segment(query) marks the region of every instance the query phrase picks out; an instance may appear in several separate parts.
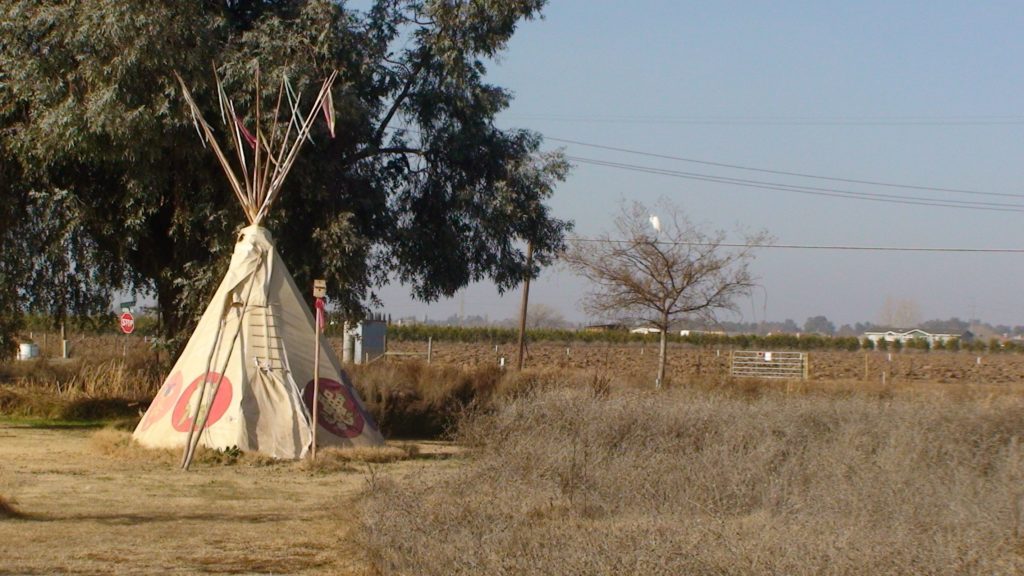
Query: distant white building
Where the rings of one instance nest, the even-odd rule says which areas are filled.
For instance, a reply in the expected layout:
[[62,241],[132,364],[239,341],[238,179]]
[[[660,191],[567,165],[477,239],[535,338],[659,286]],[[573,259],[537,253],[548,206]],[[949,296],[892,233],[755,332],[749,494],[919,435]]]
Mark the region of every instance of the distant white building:
[[660,334],[661,330],[655,327],[651,327],[639,327],[631,329],[630,332],[636,334]]
[[919,329],[913,329],[906,331],[866,332],[862,336],[876,344],[880,341],[907,343],[916,340],[924,340],[928,342],[930,346],[942,345],[950,341],[959,339],[960,335],[948,334],[932,334]]
[[680,336],[684,337],[691,336],[705,335],[722,336],[726,335],[726,331],[716,330],[714,331],[706,330],[688,329],[684,329],[680,331]]

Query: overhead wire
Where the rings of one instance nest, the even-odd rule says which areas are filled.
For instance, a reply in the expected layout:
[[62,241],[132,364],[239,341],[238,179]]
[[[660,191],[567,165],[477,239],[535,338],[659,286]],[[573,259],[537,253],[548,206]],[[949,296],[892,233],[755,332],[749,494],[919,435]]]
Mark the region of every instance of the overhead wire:
[[829,181],[925,191],[932,191],[998,197],[1024,198],[1024,194],[991,192],[957,188],[939,187],[897,183],[873,180],[828,176],[799,172],[754,167],[737,164],[704,160],[606,145],[556,137],[545,135],[545,139],[556,142],[636,155],[739,170]]
[[628,124],[660,124],[750,126],[954,126],[1014,126],[1024,124],[1024,117],[1020,116],[904,117],[726,117],[700,117],[641,115],[573,115],[547,114],[510,114],[507,118],[514,119],[564,122]]
[[[626,163],[572,155],[566,155],[567,160],[579,163],[684,179],[817,196],[869,201],[905,205],[977,210],[995,212],[1024,212],[1024,204],[960,200],[922,196],[909,196],[876,192],[867,192],[722,176]],[[903,189],[981,196],[1024,199],[1024,194],[991,192],[957,188],[916,185],[865,179],[848,178],[763,168],[663,154],[544,135],[545,140],[637,155],[732,169],[836,182]],[[418,134],[422,133],[411,127],[405,127],[401,130]]]
[[[688,246],[734,248],[767,249],[823,250],[840,251],[895,252],[965,253],[979,253],[1012,254],[1024,253],[1024,248],[970,248],[948,247],[910,247],[888,246],[864,246],[839,244],[827,245],[803,244],[780,244],[776,243],[756,244],[717,242],[693,242],[654,240],[654,244],[670,246]],[[575,242],[588,243],[619,244],[631,244],[635,241],[620,239],[578,237],[571,240]]]
[[[806,194],[900,204],[1006,212],[1024,212],[1024,205],[992,202],[977,202],[863,192],[786,184],[696,173],[567,155],[567,159],[575,162],[687,179]],[[873,180],[837,177],[762,168],[673,156],[544,135],[546,140],[638,155],[741,170],[838,182],[924,191],[942,192],[994,197],[1024,198],[1024,194],[1001,193],[964,189],[906,184]],[[961,253],[1016,254],[1024,253],[1024,248],[903,247],[897,246],[818,245],[805,244],[761,244],[753,247],[759,249],[810,250],[874,252]],[[575,238],[574,241],[589,243],[627,243],[630,241],[593,238]],[[660,244],[706,246],[711,244],[699,243],[656,241]],[[751,246],[740,243],[717,243],[722,248],[746,248]],[[404,130],[420,134],[416,129],[405,126]]]
[[763,181],[720,176],[602,160],[591,158],[567,155],[568,161],[592,165],[608,167],[630,171],[667,176],[684,179],[734,185],[751,188],[790,192],[808,195],[854,199],[897,204],[938,207],[966,209],[1001,212],[1024,212],[1024,204],[1016,204],[989,202],[966,201],[916,196],[904,196],[891,194],[864,192]]

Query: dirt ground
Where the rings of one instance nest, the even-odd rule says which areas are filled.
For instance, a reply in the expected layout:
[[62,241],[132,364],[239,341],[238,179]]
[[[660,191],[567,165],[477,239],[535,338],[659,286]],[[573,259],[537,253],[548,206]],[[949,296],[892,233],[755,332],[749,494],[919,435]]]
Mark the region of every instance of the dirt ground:
[[[455,447],[439,443],[416,443],[420,456],[386,464],[351,463],[326,470],[311,471],[293,463],[272,463],[243,458],[233,465],[197,463],[189,473],[181,472],[170,458],[108,453],[96,445],[97,429],[32,427],[0,420],[0,497],[12,501],[25,519],[0,519],[0,575],[9,574],[365,574],[368,568],[355,526],[361,497],[371,483],[386,479],[428,478],[462,465]],[[1024,355],[951,353],[811,352],[812,381],[879,382],[936,385],[963,384],[1011,389],[1024,382]],[[656,367],[656,348],[640,345],[621,346],[538,343],[531,346],[527,367],[612,375],[649,385]],[[673,346],[669,373],[679,382],[728,374],[728,351]],[[464,366],[497,365],[503,357],[510,363],[515,356],[514,346],[434,343],[434,362]],[[424,353],[425,343],[396,343],[392,349]]]
[[165,461],[105,456],[90,441],[97,430],[36,428],[0,422],[0,495],[12,500],[25,519],[0,519],[0,574],[170,574],[223,573],[364,574],[365,562],[351,532],[359,494],[369,483],[384,478],[426,474],[452,464],[453,448],[439,443],[419,443],[419,457],[388,464],[351,463],[340,471],[307,471],[292,463],[253,465],[242,461],[234,465],[200,464],[185,473]]
[[[906,351],[895,353],[876,351],[812,351],[808,354],[810,379],[815,381],[854,380],[873,382],[885,381],[988,384],[1011,384],[1024,383],[1024,354],[1009,353],[933,352]],[[647,344],[569,343],[537,342],[530,344],[525,365],[531,368],[551,368],[561,370],[583,370],[652,382],[657,370],[657,345],[653,342]],[[670,381],[684,383],[696,378],[726,377],[729,372],[729,349],[700,348],[672,343],[669,347],[668,377]],[[516,344],[489,345],[476,343],[434,342],[432,346],[432,360],[437,363],[465,366],[499,365],[503,357],[507,365],[512,365],[517,356]],[[426,342],[389,342],[389,351],[420,354],[419,358],[425,358]]]

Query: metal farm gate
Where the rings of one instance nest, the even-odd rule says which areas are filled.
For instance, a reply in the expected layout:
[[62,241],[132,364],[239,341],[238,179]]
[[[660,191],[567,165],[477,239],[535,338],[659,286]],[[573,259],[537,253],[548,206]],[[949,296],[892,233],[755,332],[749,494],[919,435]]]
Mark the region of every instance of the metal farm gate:
[[788,379],[807,379],[809,370],[807,354],[803,352],[735,351],[731,351],[730,376],[738,377]]

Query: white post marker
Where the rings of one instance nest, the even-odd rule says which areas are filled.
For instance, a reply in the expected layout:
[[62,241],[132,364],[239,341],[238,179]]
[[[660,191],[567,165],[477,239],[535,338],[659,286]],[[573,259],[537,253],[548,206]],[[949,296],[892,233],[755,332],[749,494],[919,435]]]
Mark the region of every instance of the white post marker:
[[61,337],[61,341],[62,359],[68,359],[69,355],[68,341],[66,335],[65,323],[63,321],[61,324],[61,331],[60,335]]
[[315,341],[314,364],[312,408],[312,436],[311,459],[316,460],[318,416],[319,380],[320,335],[324,321],[324,312],[326,292],[326,280],[318,279],[313,281],[313,295],[315,299]]

